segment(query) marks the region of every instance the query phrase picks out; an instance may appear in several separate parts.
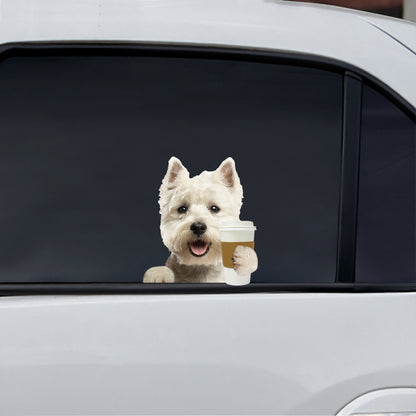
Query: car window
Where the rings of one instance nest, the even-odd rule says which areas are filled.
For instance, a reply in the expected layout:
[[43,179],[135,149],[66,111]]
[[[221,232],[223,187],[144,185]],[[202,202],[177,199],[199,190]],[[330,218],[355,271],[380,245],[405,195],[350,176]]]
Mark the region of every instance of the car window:
[[227,156],[233,157],[244,191],[241,219],[254,221],[257,227],[256,248],[259,259],[259,269],[252,277],[253,282],[335,282],[340,181],[343,75],[324,69],[285,64],[185,57],[127,56],[30,56],[10,57],[0,62],[0,227],[0,282],[139,282],[148,267],[163,265],[169,254],[160,237],[158,191],[170,157],[177,156],[194,176],[204,170],[215,170]]
[[363,85],[359,188],[356,269],[356,281],[366,283],[415,283],[415,215],[416,211],[415,200],[415,154],[416,132],[415,122],[392,102],[369,85]]

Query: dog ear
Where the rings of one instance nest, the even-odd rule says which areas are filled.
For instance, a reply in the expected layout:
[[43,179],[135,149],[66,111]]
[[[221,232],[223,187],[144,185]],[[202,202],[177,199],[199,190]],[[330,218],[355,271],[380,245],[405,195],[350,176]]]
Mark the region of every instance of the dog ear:
[[241,194],[242,199],[242,189],[239,177],[236,170],[234,160],[230,157],[226,158],[220,165],[215,172],[219,177],[222,183],[223,183],[228,187],[232,188],[232,191],[238,194]]
[[234,160],[230,157],[229,157],[223,161],[220,165],[215,172],[220,178],[223,183],[228,187],[229,187],[233,188],[238,180],[239,183],[239,179],[235,168],[235,164]]
[[178,179],[184,176],[189,178],[189,171],[184,167],[179,159],[175,157],[171,157],[168,163],[168,168],[165,176],[162,182],[162,188],[165,188],[167,190],[175,189]]

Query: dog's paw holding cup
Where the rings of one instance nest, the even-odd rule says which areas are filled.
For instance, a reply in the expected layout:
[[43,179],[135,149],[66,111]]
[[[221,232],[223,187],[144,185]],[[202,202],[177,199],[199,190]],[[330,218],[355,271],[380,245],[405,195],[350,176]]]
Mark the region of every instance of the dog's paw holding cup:
[[257,270],[258,264],[257,254],[251,247],[238,245],[235,250],[232,258],[233,264],[233,268],[239,276],[244,276],[249,275]]
[[258,264],[257,256],[254,250],[254,235],[256,228],[251,221],[238,221],[229,221],[223,222],[219,228],[221,239],[221,246],[224,270],[225,278],[225,283],[232,285],[244,285],[250,283],[251,275],[257,268]]

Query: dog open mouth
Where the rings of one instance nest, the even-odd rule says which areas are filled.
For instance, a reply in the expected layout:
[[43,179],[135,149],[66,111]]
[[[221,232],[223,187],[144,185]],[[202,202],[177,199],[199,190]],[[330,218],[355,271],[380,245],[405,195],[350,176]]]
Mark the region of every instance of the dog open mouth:
[[188,242],[188,246],[191,253],[193,255],[197,257],[201,257],[207,254],[211,245],[211,243],[207,243],[206,241],[201,240],[197,240],[192,242]]

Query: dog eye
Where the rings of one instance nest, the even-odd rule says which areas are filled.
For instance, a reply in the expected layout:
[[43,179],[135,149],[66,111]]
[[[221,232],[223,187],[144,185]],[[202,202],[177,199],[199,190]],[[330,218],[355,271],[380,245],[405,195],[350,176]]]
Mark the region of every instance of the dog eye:
[[177,211],[177,212],[183,214],[181,213],[186,213],[187,209],[187,208],[186,206],[182,206],[178,208]]
[[210,208],[210,211],[214,213],[218,213],[220,210],[220,208],[218,206],[214,205],[213,204]]

